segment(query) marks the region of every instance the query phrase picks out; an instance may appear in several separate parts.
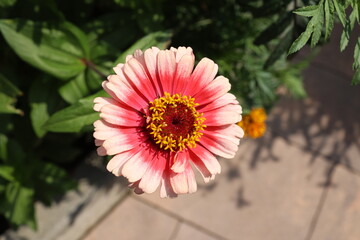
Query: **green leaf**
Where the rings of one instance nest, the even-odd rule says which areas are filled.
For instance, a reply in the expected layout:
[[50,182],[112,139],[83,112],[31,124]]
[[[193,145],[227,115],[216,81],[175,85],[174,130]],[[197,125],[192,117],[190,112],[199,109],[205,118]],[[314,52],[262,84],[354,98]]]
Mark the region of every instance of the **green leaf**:
[[93,108],[94,103],[93,102],[94,98],[100,96],[107,96],[103,90],[95,94],[80,100],[76,103],[72,105],[53,114],[47,122],[44,127],[49,131],[56,132],[80,132],[86,130],[91,127],[91,126],[99,117],[99,113],[95,112]]
[[11,182],[11,181],[15,181],[14,174],[14,167],[7,165],[0,165],[0,177],[1,177]]
[[0,7],[9,7],[13,6],[16,2],[18,0],[0,0]]
[[0,134],[0,160],[3,160],[5,163],[5,161],[8,157],[8,139],[6,135],[2,134]]
[[357,42],[355,46],[354,53],[354,58],[353,69],[359,69],[360,67],[360,36],[357,40]]
[[311,47],[315,47],[319,40],[321,36],[323,26],[324,22],[324,9],[323,7],[319,7],[318,12],[310,21],[307,25],[313,29],[312,39],[311,37]]
[[340,49],[341,51],[345,50],[348,45],[350,39],[350,35],[351,33],[354,28],[355,23],[357,14],[355,10],[353,10],[349,17],[349,18],[346,22],[346,24],[341,36],[340,45]]
[[255,39],[254,43],[257,45],[263,44],[268,42],[276,37],[284,31],[288,26],[291,22],[292,18],[293,17],[291,13],[287,13],[281,17],[275,22],[268,27]]
[[292,96],[293,96],[296,98],[302,98],[307,96],[306,91],[305,91],[302,79],[300,76],[300,74],[296,74],[296,72],[292,71],[286,71],[282,77],[282,82],[287,89],[288,89]]
[[99,114],[92,109],[94,103],[90,102],[78,102],[71,106],[57,112],[53,115],[50,118],[47,122],[44,127],[49,131],[56,132],[80,132],[86,127],[90,125],[99,118]]
[[0,93],[0,113],[9,114],[22,114],[24,113],[20,110],[15,108],[13,105],[16,101],[16,98],[10,97],[7,95],[1,92]]
[[45,163],[40,161],[38,161],[37,167],[35,171],[37,178],[35,182],[36,197],[40,200],[47,205],[50,205],[54,198],[64,193],[69,190],[73,189],[77,186],[76,182],[69,178],[67,172],[53,164],[49,163]]
[[360,82],[360,68],[358,68],[355,73],[352,80],[352,85],[358,85]]
[[83,35],[79,29],[69,23],[64,23],[57,26],[51,26],[46,23],[18,20],[2,19],[4,20],[0,20],[0,29],[6,41],[19,57],[31,65],[56,77],[62,79],[67,79],[76,76],[86,68],[82,60],[82,59],[87,57],[89,51]]
[[30,113],[31,122],[35,133],[39,138],[43,137],[47,131],[42,127],[49,118],[50,114],[53,113],[61,100],[57,93],[57,85],[52,82],[51,79],[40,79],[33,82],[30,89],[29,94],[29,102],[31,110]]
[[61,87],[59,88],[59,92],[63,99],[68,102],[72,104],[76,102],[80,99],[89,94],[89,90],[86,81],[85,76],[85,72],[83,71],[77,76],[73,79],[68,82]]
[[164,32],[161,31],[157,32],[151,33],[140,39],[136,42],[129,48],[122,53],[117,59],[115,62],[116,64],[125,62],[126,56],[134,53],[134,51],[138,49],[143,50],[145,50],[150,47],[155,46],[161,49],[165,48],[169,45],[172,34],[169,32]]
[[291,54],[300,50],[307,42],[310,38],[312,33],[312,30],[310,26],[308,25],[305,31],[294,41],[289,50],[289,53],[287,54]]
[[0,72],[0,92],[2,92],[7,95],[11,97],[13,97],[17,96],[22,95],[22,92],[11,82],[2,74]]
[[22,114],[22,111],[14,107],[14,103],[16,102],[16,96],[21,95],[22,93],[19,89],[8,80],[5,76],[0,73],[0,113],[11,114]]
[[319,6],[317,5],[310,5],[312,6],[307,6],[297,9],[294,11],[292,11],[298,15],[307,17],[311,17],[317,14],[317,13]]
[[325,20],[325,39],[328,39],[333,29],[334,23],[334,5],[333,0],[325,0],[324,4]]
[[[98,74],[98,73],[93,70],[89,68],[86,71],[85,75],[86,75],[87,84],[90,90],[98,90],[102,87],[101,86],[102,83],[105,79]],[[96,67],[102,74],[109,75],[108,70],[103,67],[97,66]],[[110,67],[109,69],[111,69]]]
[[345,10],[344,6],[342,2],[337,0],[332,0],[333,3],[335,7],[337,14],[338,17],[343,26],[344,28],[346,24],[346,17]]
[[284,54],[288,51],[292,43],[293,30],[289,30],[285,35],[285,36],[280,39],[277,45],[271,53],[264,65],[264,67],[265,69],[271,66]]
[[1,206],[1,210],[9,221],[16,226],[19,226],[23,224],[27,224],[34,229],[36,229],[35,213],[34,204],[34,190],[31,188],[23,186],[16,182],[11,182],[13,183],[8,184],[5,191],[6,198],[5,202],[1,203],[5,206]]

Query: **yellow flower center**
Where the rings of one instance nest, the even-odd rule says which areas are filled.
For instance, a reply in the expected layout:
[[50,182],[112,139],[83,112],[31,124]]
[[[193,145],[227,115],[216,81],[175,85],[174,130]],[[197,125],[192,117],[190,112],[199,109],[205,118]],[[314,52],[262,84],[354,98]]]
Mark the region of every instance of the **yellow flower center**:
[[158,98],[149,103],[149,115],[146,128],[148,129],[151,136],[155,143],[165,150],[176,151],[181,151],[187,147],[193,148],[200,139],[203,134],[200,131],[207,127],[203,124],[205,120],[203,113],[199,113],[195,108],[199,104],[195,103],[195,99],[191,97],[178,94],[170,95],[169,93],[165,93],[163,97]]

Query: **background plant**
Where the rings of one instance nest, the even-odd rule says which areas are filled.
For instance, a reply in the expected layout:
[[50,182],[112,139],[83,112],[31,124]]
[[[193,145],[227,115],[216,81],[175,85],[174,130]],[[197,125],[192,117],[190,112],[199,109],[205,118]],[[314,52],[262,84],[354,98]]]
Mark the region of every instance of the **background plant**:
[[[355,0],[322,0],[318,1],[270,0],[226,0],[222,1],[200,0],[89,0],[81,1],[59,0],[0,0],[0,213],[15,228],[24,223],[36,229],[34,202],[39,201],[50,204],[56,196],[76,187],[76,183],[68,175],[68,170],[73,168],[93,148],[92,123],[99,117],[92,109],[94,96],[105,96],[100,84],[112,71],[112,67],[121,62],[136,49],[145,49],[151,46],[162,48],[170,46],[191,46],[199,59],[205,55],[219,64],[220,74],[227,76],[233,84],[233,93],[237,95],[246,113],[256,106],[270,109],[279,97],[277,89],[284,86],[293,97],[302,97],[306,95],[300,75],[307,64],[307,60],[297,63],[290,62],[288,55],[297,51],[309,42],[312,47],[326,42],[330,36],[335,21],[339,21],[344,29],[340,44],[341,51],[347,46],[354,27],[359,24],[360,4]],[[358,37],[354,52],[354,71],[353,84],[360,83],[360,41]],[[350,16],[345,14],[346,9],[350,10]]]

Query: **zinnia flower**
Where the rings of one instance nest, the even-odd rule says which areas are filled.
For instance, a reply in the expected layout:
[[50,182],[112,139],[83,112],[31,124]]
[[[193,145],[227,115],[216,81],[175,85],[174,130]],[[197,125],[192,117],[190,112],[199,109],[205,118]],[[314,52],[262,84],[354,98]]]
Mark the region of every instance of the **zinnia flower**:
[[99,155],[114,155],[107,165],[107,169],[117,176],[123,175],[127,178],[136,193],[152,193],[161,185],[160,193],[161,197],[173,197],[179,194],[196,192],[197,188],[193,167],[199,171],[206,183],[222,170],[215,155],[227,158],[233,158],[244,131],[236,123],[240,121],[242,109],[234,95],[228,93],[231,86],[227,78],[221,76],[215,77],[219,67],[211,60],[203,57],[194,70],[194,62],[195,58],[191,48],[180,47],[176,49],[163,50],[153,47],[143,52],[139,50],[126,58],[126,63],[117,65],[114,69],[116,75],[110,75],[102,85],[111,98],[99,97],[95,99],[94,110],[99,111],[101,120],[95,121],[95,143],[98,147],[97,151]]
[[245,136],[249,136],[253,138],[257,138],[261,137],[265,134],[266,130],[266,124],[265,122],[267,118],[266,112],[265,112],[264,108],[253,108],[250,113],[243,116],[242,121],[241,121],[237,124],[244,130],[245,134]]

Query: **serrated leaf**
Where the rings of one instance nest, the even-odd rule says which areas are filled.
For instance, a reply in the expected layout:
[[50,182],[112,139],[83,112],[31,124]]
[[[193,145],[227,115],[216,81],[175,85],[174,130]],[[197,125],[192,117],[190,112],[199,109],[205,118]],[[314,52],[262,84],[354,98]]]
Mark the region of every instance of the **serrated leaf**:
[[6,41],[21,59],[33,66],[54,76],[61,79],[67,79],[77,75],[86,68],[81,59],[87,57],[89,51],[84,39],[79,29],[69,23],[64,23],[55,27],[45,23],[20,20],[14,20],[4,19],[0,21],[0,29]]
[[126,56],[134,53],[134,51],[138,49],[143,50],[144,50],[153,46],[155,46],[161,49],[165,48],[169,45],[172,34],[169,32],[158,31],[160,32],[157,32],[151,33],[140,39],[136,42],[129,48],[122,53],[117,59],[115,62],[115,65],[119,63],[121,63],[125,62]]
[[80,99],[89,94],[89,90],[86,81],[85,76],[85,72],[83,71],[77,76],[59,88],[59,93],[63,99],[67,102],[72,104],[76,102]]
[[353,69],[359,69],[360,67],[360,36],[357,40],[357,42],[355,46],[354,53],[354,58]]
[[298,15],[307,17],[311,17],[317,14],[317,13],[319,6],[317,5],[309,5],[311,6],[307,6],[297,9],[294,11],[292,11]]
[[308,25],[313,28],[313,32],[311,40],[311,47],[315,47],[319,40],[321,36],[324,22],[324,9],[320,7],[319,6],[318,12],[310,21]]
[[332,0],[336,10],[337,14],[338,17],[344,28],[346,24],[346,18],[345,9],[343,3],[339,2],[341,1],[336,0]]
[[340,49],[341,51],[345,50],[348,45],[350,39],[350,35],[354,27],[356,19],[356,16],[357,14],[355,10],[353,10],[349,17],[349,18],[346,22],[346,24],[341,36],[340,45]]
[[357,69],[352,79],[352,85],[354,86],[359,84],[360,82],[360,68],[358,69]]
[[278,20],[265,29],[254,41],[255,44],[258,45],[266,43],[273,39],[283,32],[288,26],[291,22],[292,18],[293,17],[291,13],[288,13],[286,14],[278,19]]
[[307,42],[310,38],[312,33],[312,28],[308,25],[305,31],[302,33],[300,35],[292,44],[289,50],[288,54],[291,54],[296,52],[300,50]]
[[334,5],[333,0],[325,0],[324,4],[325,22],[325,39],[328,39],[333,29],[334,23]]

